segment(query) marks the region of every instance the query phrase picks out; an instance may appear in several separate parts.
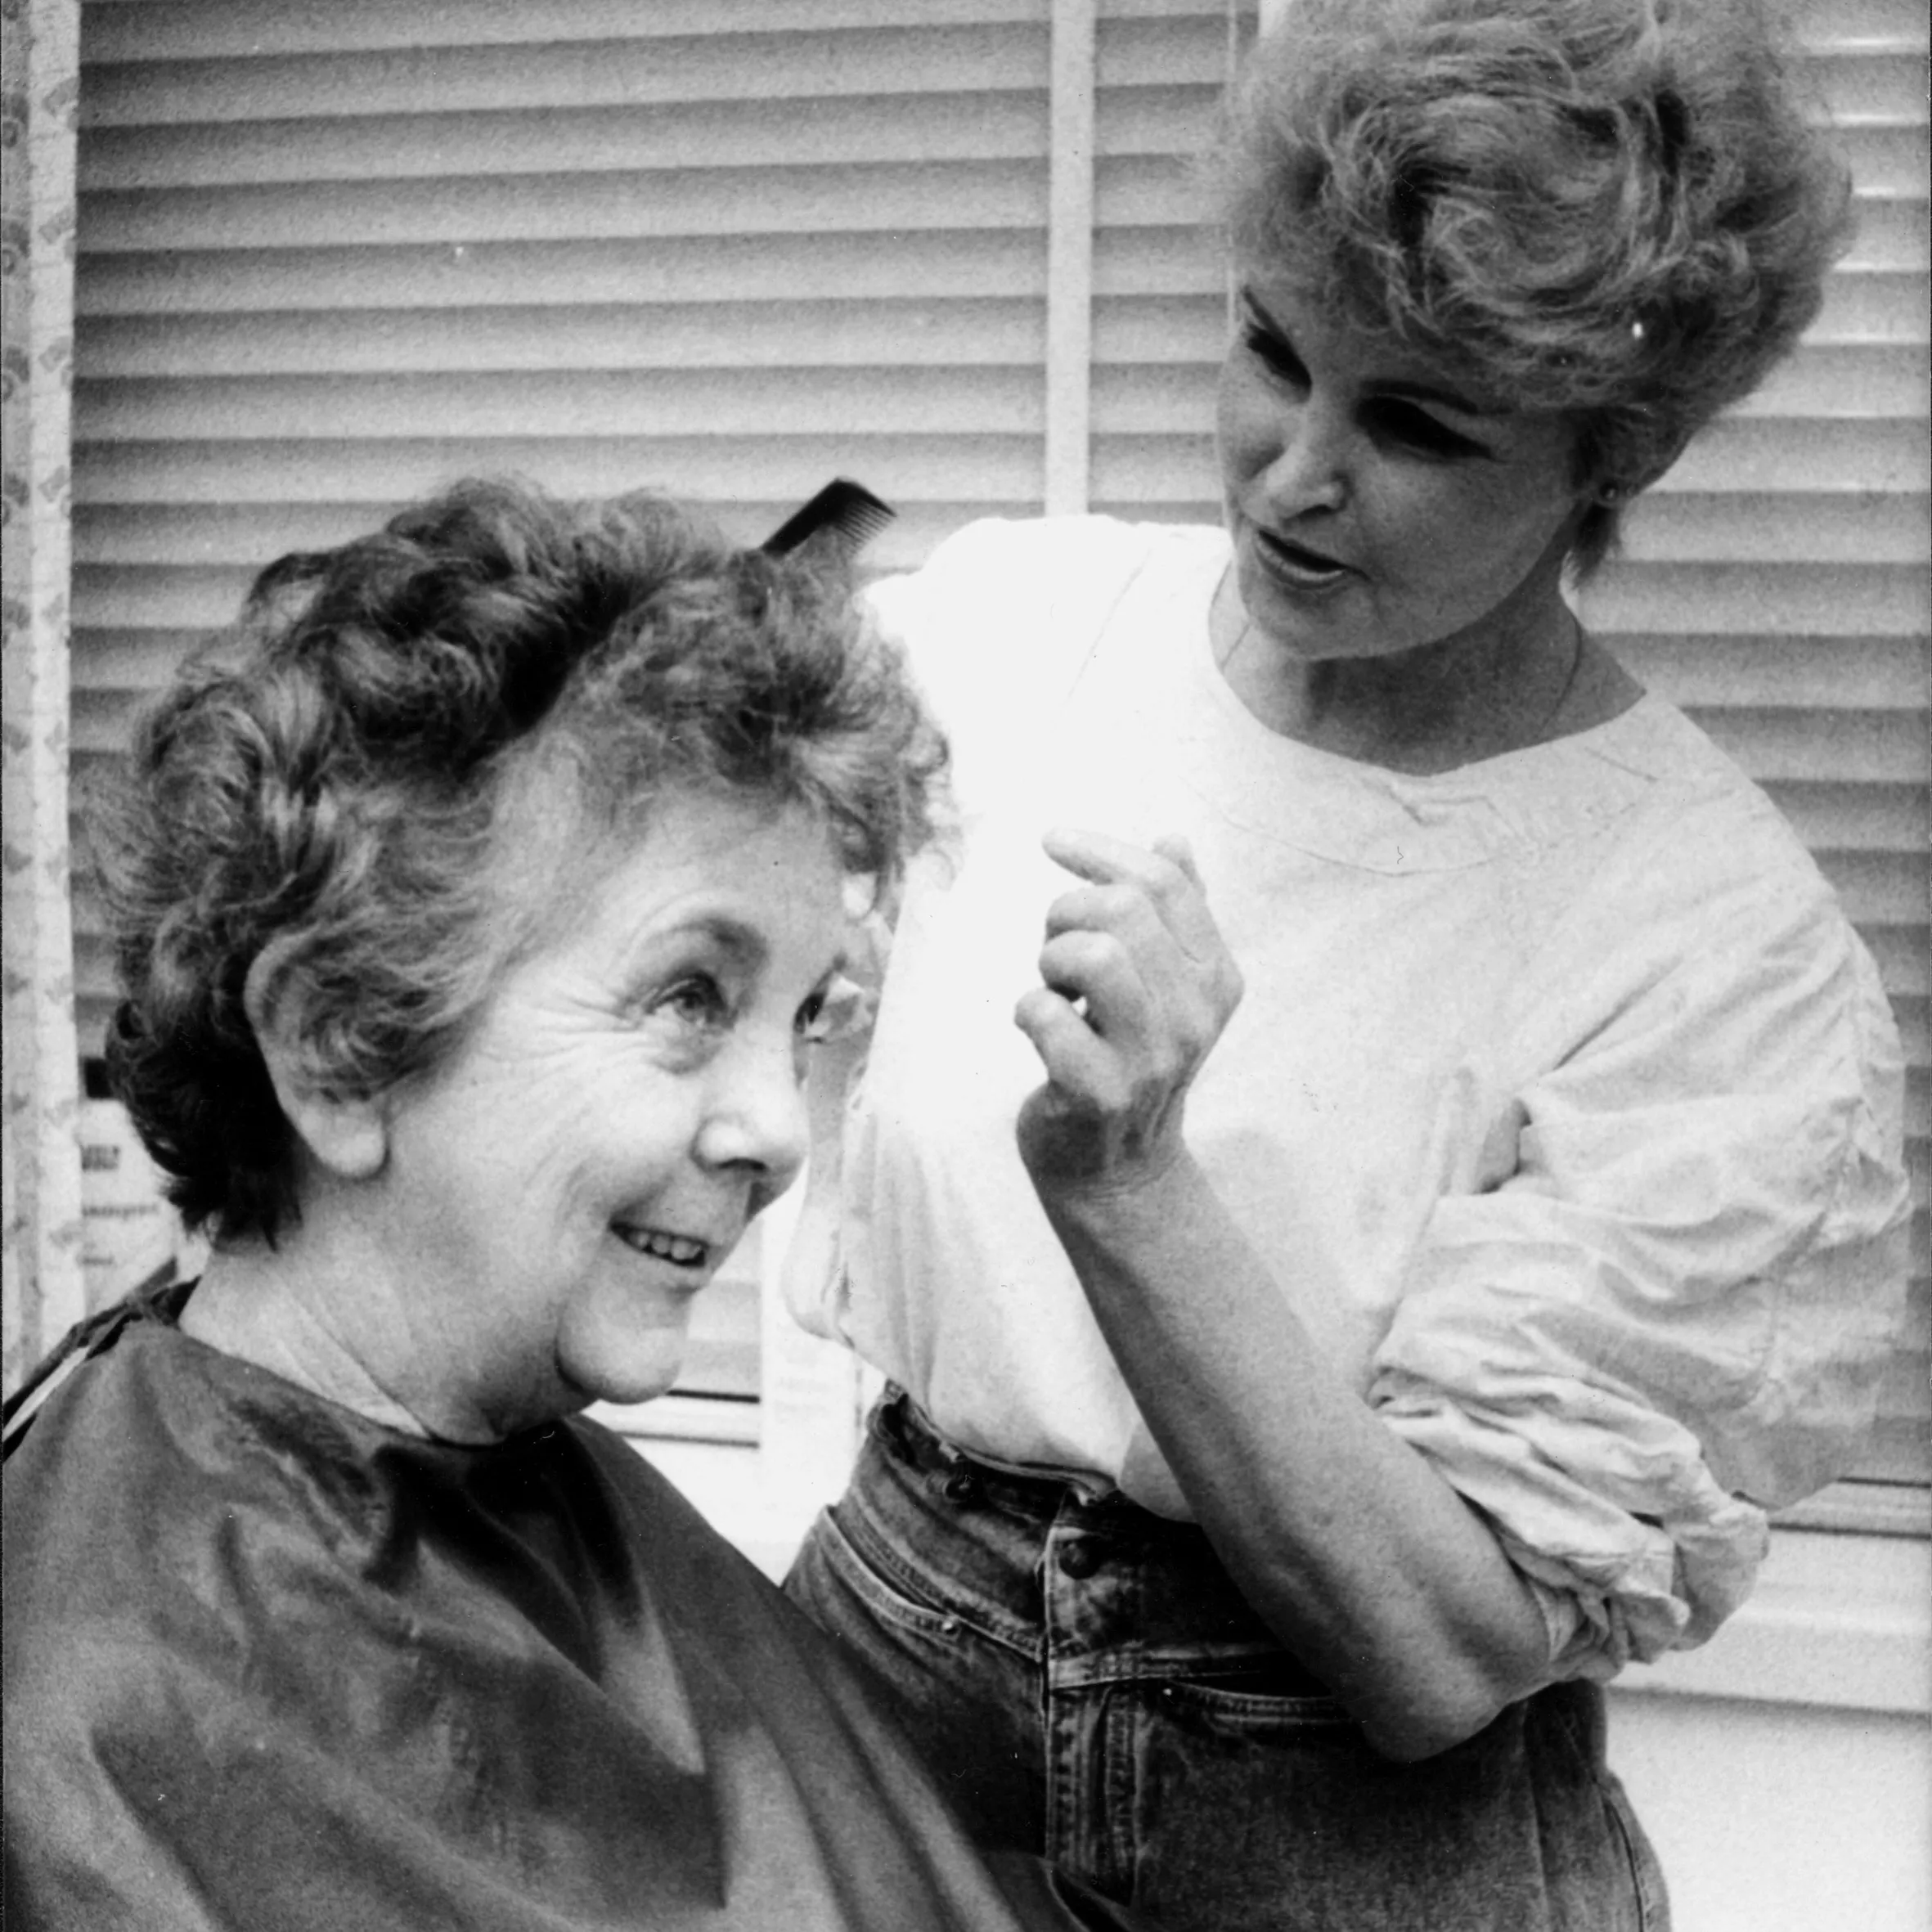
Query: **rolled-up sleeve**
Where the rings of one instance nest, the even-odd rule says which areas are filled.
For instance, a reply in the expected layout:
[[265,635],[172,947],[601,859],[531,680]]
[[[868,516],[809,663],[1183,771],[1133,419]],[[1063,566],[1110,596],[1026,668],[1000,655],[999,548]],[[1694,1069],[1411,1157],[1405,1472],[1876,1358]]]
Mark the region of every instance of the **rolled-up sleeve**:
[[1767,1515],[1843,1474],[1870,1427],[1878,1380],[1896,1341],[1907,1274],[1901,1054],[1873,964],[1822,889],[1801,902],[1715,909],[1746,931],[1668,961],[1668,938],[1598,1000],[1599,1023],[1512,1097],[1516,1166],[1494,1184],[1440,1201],[1375,1366],[1370,1400],[1484,1516],[1536,1593],[1549,1624],[1553,1674],[1594,1676],[1704,1641],[1746,1597],[1768,1547]]

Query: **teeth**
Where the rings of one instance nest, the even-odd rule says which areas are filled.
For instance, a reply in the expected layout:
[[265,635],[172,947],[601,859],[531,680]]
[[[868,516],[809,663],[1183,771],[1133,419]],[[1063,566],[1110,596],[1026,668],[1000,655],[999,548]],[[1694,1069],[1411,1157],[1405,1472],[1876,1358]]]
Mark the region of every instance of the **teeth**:
[[637,1251],[683,1266],[694,1265],[703,1261],[708,1251],[705,1242],[651,1229],[619,1229],[618,1232],[627,1244]]

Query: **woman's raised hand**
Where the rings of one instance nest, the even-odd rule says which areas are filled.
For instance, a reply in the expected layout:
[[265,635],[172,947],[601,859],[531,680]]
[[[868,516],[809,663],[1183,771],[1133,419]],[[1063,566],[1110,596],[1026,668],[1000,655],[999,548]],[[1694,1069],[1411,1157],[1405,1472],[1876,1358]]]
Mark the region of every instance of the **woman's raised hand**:
[[1098,833],[1054,830],[1043,841],[1048,856],[1081,880],[1049,905],[1040,965],[1044,984],[1027,992],[1016,1005],[1015,1022],[1038,1050],[1048,1078],[1022,1104],[1016,1130],[1020,1153],[1037,1188],[1058,1193],[1130,1189],[1162,1174],[1180,1153],[1185,1093],[1240,1001],[1243,982],[1213,919],[1188,846],[1178,838],[1157,839],[1151,851]]

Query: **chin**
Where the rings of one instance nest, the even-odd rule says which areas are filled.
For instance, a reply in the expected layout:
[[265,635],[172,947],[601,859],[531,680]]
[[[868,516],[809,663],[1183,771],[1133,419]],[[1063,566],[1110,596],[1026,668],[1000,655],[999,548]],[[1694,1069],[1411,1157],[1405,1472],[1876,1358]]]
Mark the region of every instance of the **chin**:
[[591,1400],[629,1404],[649,1401],[667,1392],[682,1371],[687,1355],[690,1305],[688,1298],[666,1307],[640,1306],[629,1293],[585,1296],[565,1311],[556,1338],[556,1364],[568,1382]]
[[601,1365],[595,1371],[572,1377],[594,1400],[622,1404],[636,1404],[653,1400],[669,1392],[683,1369],[682,1351],[668,1361]]

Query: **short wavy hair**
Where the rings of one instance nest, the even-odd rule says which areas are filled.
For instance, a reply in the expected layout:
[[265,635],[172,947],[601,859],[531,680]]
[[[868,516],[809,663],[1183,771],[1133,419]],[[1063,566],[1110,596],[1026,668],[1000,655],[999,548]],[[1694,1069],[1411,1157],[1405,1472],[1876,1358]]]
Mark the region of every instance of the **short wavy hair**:
[[1231,106],[1215,170],[1234,246],[1300,276],[1350,322],[1515,407],[1566,416],[1576,427],[1575,485],[1588,504],[1570,558],[1574,573],[1586,577],[1615,544],[1620,505],[1662,474],[1699,427],[1758,386],[1818,312],[1826,272],[1850,239],[1849,186],[1844,164],[1813,126],[1759,0],[1292,0],[1280,26],[1258,43]]
[[621,840],[642,830],[657,798],[692,790],[811,810],[834,837],[848,871],[887,886],[932,832],[946,754],[892,649],[864,627],[838,546],[817,543],[784,559],[733,545],[690,511],[651,496],[573,508],[519,483],[470,481],[397,516],[379,532],[327,552],[286,556],[258,577],[236,627],[186,668],[139,727],[130,771],[102,804],[96,851],[124,993],[106,1047],[109,1073],[189,1227],[274,1237],[297,1212],[294,1143],[244,1005],[251,971],[322,1091],[375,1097],[442,1063],[510,962]]

